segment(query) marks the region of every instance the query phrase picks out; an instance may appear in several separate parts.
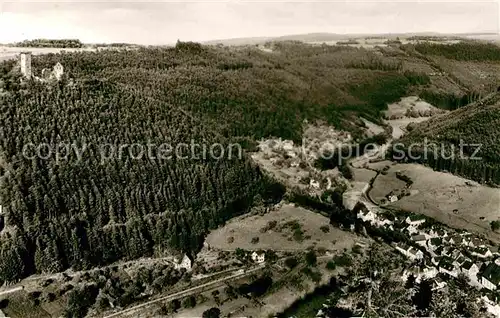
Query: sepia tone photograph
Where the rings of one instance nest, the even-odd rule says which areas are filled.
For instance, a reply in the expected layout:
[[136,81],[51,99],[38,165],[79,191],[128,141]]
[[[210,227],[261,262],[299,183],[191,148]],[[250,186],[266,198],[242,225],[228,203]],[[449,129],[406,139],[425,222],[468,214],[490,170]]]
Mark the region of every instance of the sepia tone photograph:
[[500,318],[500,5],[498,1],[416,0],[268,0],[127,1],[69,0],[0,0],[0,318],[306,318],[375,317]]

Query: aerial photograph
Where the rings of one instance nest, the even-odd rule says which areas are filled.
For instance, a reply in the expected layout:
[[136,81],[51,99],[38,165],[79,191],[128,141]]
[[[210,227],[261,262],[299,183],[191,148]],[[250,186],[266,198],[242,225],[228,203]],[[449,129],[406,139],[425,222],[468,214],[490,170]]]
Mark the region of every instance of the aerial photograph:
[[1,0],[0,5],[0,317],[23,318],[204,318],[471,317],[500,318],[500,5],[498,1],[418,0],[272,0],[129,0]]

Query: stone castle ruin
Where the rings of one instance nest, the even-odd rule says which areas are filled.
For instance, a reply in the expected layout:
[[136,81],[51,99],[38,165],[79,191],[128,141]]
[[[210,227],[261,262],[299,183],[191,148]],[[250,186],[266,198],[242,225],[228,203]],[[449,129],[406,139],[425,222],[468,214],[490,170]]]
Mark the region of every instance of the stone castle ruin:
[[31,60],[31,52],[21,52],[20,55],[20,67],[22,75],[26,78],[29,79],[32,77]]
[[33,78],[36,80],[44,82],[51,81],[60,81],[64,73],[64,68],[62,64],[58,62],[55,65],[52,70],[44,68],[41,73],[41,77],[34,76],[32,73],[31,61],[32,53],[30,52],[21,52],[19,60],[21,73],[25,79],[29,79]]

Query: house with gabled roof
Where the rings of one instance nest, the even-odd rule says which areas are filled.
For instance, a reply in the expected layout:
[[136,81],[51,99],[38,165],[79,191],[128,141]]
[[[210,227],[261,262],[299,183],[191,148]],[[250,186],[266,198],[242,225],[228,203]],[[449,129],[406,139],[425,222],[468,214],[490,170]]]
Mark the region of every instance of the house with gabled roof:
[[454,245],[456,244],[455,239],[457,239],[453,236],[446,236],[448,237],[443,238],[443,242],[450,245]]
[[498,286],[500,283],[500,266],[495,263],[496,262],[491,262],[485,269],[481,274],[481,285],[486,288],[490,290],[496,290]]
[[[387,225],[392,226],[393,223],[394,225],[394,222],[388,219],[377,216],[377,217],[374,222],[377,226],[385,226]],[[393,231],[393,228],[392,229]]]
[[443,238],[448,236],[448,232],[442,229],[437,229],[435,232],[437,236]]
[[395,246],[397,250],[407,257],[413,260],[420,259],[424,258],[423,257],[423,252],[411,246],[409,246],[403,243],[399,243]]
[[468,245],[468,242],[463,236],[459,235],[456,235],[452,236],[454,244],[457,245]]
[[452,251],[451,249],[450,257],[452,257],[454,259],[458,259],[462,257],[464,257],[464,256],[460,250],[458,249],[453,249]]
[[466,257],[462,255],[461,255],[457,257],[456,257],[453,262],[453,266],[454,265],[457,267],[463,266],[461,265],[468,261],[472,261]]
[[460,271],[466,275],[472,280],[476,280],[475,278],[477,274],[479,271],[479,269],[476,264],[469,260],[468,260],[463,263],[462,263],[460,267]]
[[427,245],[426,249],[430,252],[432,256],[436,256],[439,255],[436,251],[440,248],[442,247],[443,241],[442,243],[442,238],[437,237],[433,237],[427,241]]
[[453,264],[451,259],[449,258],[443,258],[439,264],[439,272],[445,273],[449,275],[454,277],[458,277],[458,273],[459,273],[457,269]]
[[442,246],[435,250],[435,254],[441,256],[450,256],[452,251],[452,249],[450,247],[446,246]]
[[482,247],[486,246],[486,241],[480,238],[475,237],[471,239],[469,243],[469,246],[476,247]]
[[408,217],[407,217],[405,221],[408,224],[414,226],[418,226],[426,222],[426,218],[420,215],[412,215]]
[[440,247],[443,243],[443,239],[439,237],[433,237],[428,241],[428,245],[431,250],[434,250]]
[[487,247],[493,255],[498,255],[499,253],[499,251],[498,246],[492,246],[491,245],[487,246]]
[[362,220],[362,221],[371,223],[375,221],[377,217],[377,215],[371,211],[364,205],[363,205],[357,214],[357,218]]
[[493,256],[493,254],[489,248],[487,247],[480,247],[472,249],[471,254],[477,257],[482,258],[488,258]]
[[182,259],[174,258],[174,268],[178,270],[182,269],[183,268],[187,271],[191,271],[192,267],[193,260],[186,254],[184,254]]
[[442,257],[440,256],[435,256],[431,258],[431,261],[433,265],[438,266],[441,261]]
[[427,239],[426,239],[425,235],[419,234],[415,235],[412,235],[411,240],[415,243],[425,247]]

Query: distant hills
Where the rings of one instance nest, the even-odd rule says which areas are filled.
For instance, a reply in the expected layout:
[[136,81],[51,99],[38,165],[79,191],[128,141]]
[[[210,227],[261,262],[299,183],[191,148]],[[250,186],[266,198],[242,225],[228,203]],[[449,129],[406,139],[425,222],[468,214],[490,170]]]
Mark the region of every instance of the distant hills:
[[347,34],[325,33],[316,33],[298,34],[273,37],[260,37],[238,38],[212,40],[203,42],[203,44],[212,45],[218,44],[231,45],[248,45],[263,44],[269,41],[290,41],[313,42],[324,42],[335,41],[359,38],[381,38],[394,39],[398,37],[401,38],[407,38],[417,36],[449,37],[472,38],[488,40],[500,40],[499,34],[495,33],[489,33],[445,34],[433,32],[421,32],[419,33],[398,33],[376,34]]

